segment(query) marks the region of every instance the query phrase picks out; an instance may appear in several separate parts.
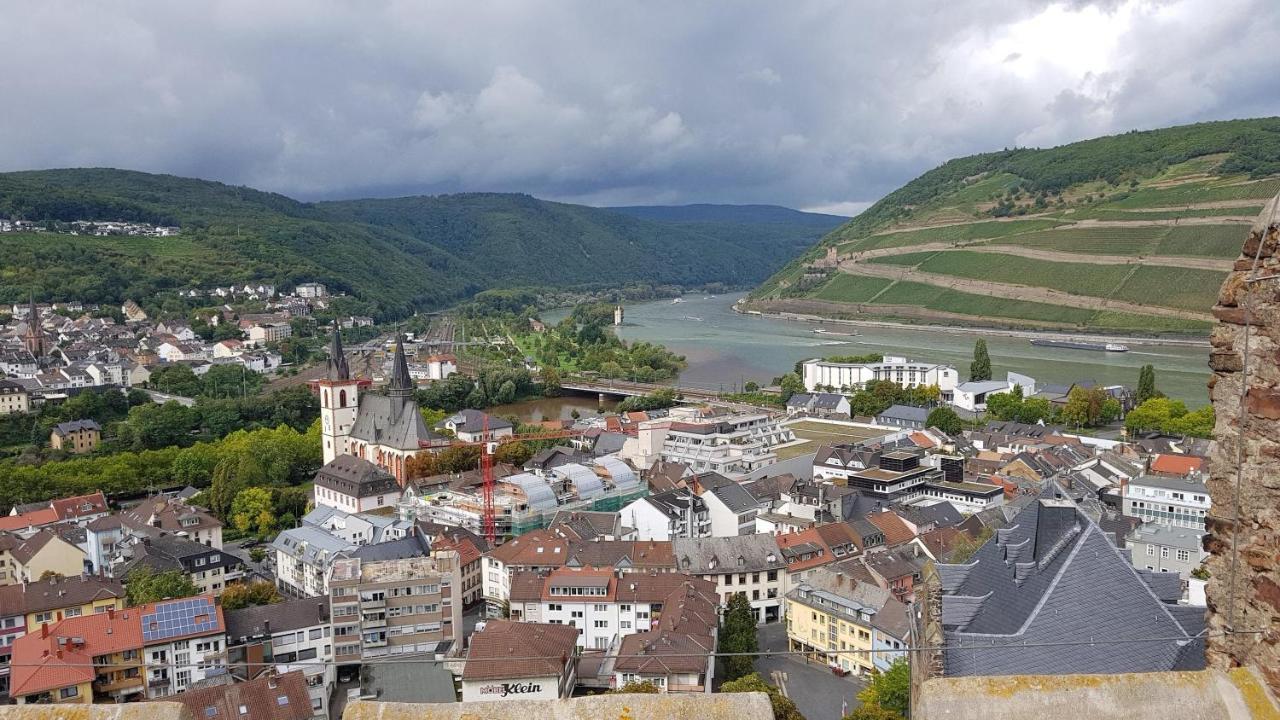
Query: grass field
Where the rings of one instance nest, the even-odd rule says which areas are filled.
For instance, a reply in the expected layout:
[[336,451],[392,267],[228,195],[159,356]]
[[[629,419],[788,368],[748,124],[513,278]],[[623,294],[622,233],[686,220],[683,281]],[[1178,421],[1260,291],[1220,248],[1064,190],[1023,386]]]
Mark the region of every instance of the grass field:
[[837,273],[817,291],[812,296],[818,299],[838,302],[859,303],[866,302],[892,283],[891,279],[856,276],[844,273]]
[[793,422],[789,426],[795,433],[798,439],[809,441],[777,450],[779,461],[814,452],[823,444],[850,443],[883,436],[885,431],[806,420]]
[[1056,289],[1073,294],[1107,297],[1115,290],[1131,269],[1122,265],[1096,265],[1081,263],[1049,262],[1013,256],[1002,256],[966,251],[940,253],[918,266],[921,271],[975,279]]
[[1111,296],[1115,299],[1153,304],[1208,313],[1215,303],[1219,288],[1226,276],[1226,272],[1168,267],[1142,266]]
[[[1091,321],[1095,313],[1091,310],[1066,307],[1042,303],[1024,302],[958,291],[922,283],[898,281],[876,299],[875,304],[892,305],[918,305],[929,309],[985,318],[1001,317],[1033,321],[1071,324],[1083,326]],[[1134,324],[1134,328],[1141,328],[1142,324]]]
[[1260,203],[1257,207],[1186,209],[1163,209],[1146,210],[1139,208],[1125,210],[1113,208],[1105,205],[1099,207],[1078,209],[1068,213],[1064,212],[1059,215],[1065,221],[1078,221],[1088,219],[1115,221],[1166,220],[1200,217],[1217,217],[1221,216],[1248,217],[1256,216],[1261,213],[1263,207]]
[[997,221],[988,221],[904,231],[868,237],[840,245],[842,253],[852,250],[862,250],[886,247],[895,247],[930,242],[957,242],[1006,237],[1012,235],[1049,229],[1062,223],[1049,219],[1033,219],[1003,222]]
[[1162,239],[1153,254],[1165,256],[1182,256],[1211,257],[1229,259],[1237,257],[1248,233],[1248,227],[1243,225],[1187,225],[1172,227]]
[[1112,208],[1162,207],[1174,205],[1248,199],[1268,200],[1280,191],[1280,179],[1271,179],[1240,184],[1245,178],[1236,178],[1232,180],[1217,180],[1201,183],[1191,183],[1169,187],[1156,187],[1140,188],[1125,198],[1109,203]]
[[1138,226],[1134,227],[1099,227],[1059,229],[1022,235],[1010,239],[1008,243],[1031,248],[1088,254],[1139,256],[1153,253],[1168,228],[1163,226]]

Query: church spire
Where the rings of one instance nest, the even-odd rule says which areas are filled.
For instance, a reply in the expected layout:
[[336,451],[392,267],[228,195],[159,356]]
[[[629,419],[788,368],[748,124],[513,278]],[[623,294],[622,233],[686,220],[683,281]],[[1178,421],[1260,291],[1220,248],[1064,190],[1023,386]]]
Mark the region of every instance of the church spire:
[[29,308],[27,320],[28,327],[24,345],[29,352],[38,359],[43,356],[43,332],[40,321],[38,309],[32,292],[29,297]]
[[350,380],[349,366],[346,358],[341,339],[339,324],[335,319],[329,352],[328,369],[328,380]]
[[388,394],[392,397],[408,398],[412,396],[414,387],[409,372],[403,344],[403,335],[398,334],[394,353],[392,374]]

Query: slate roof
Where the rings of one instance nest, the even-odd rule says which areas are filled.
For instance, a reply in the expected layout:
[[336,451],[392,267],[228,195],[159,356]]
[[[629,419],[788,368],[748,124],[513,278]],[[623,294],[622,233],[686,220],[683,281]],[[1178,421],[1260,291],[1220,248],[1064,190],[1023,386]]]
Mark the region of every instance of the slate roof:
[[77,420],[56,424],[53,429],[53,433],[61,436],[65,436],[71,433],[85,430],[101,432],[101,428],[97,422],[93,420]]
[[359,546],[355,549],[346,553],[349,557],[355,557],[365,562],[405,559],[409,558],[426,556],[430,554],[430,543],[426,538],[414,533],[403,538],[391,541]]
[[502,418],[473,409],[464,409],[438,422],[433,429],[441,430],[450,425],[455,426],[455,432],[478,433],[484,432],[484,419],[488,418],[488,430],[492,432],[497,430],[514,428],[512,423]]
[[0,603],[6,613],[12,608],[31,613],[88,604],[100,600],[126,597],[123,583],[119,580],[89,576],[75,576],[63,578],[53,578],[25,584],[17,584],[0,588],[0,593],[12,593],[12,596],[0,594],[6,602]]
[[327,624],[329,615],[329,605],[326,597],[296,599],[268,605],[250,606],[241,609],[224,611],[229,645],[240,644],[242,638],[250,639],[258,636],[302,629]]
[[336,457],[318,471],[315,477],[315,484],[342,494],[359,498],[375,497],[398,489],[399,485],[394,476],[369,461],[350,455],[343,454]]
[[709,492],[726,505],[731,512],[739,514],[761,507],[761,502],[739,484],[732,483],[713,488]]
[[305,563],[314,565],[322,561],[331,562],[337,553],[354,549],[356,546],[321,529],[306,525],[282,531],[272,543],[273,549],[286,552],[289,556],[300,559]]
[[50,542],[60,537],[49,529],[43,529],[18,544],[10,551],[12,556],[17,563],[24,565],[31,561]]
[[925,408],[896,404],[877,414],[876,418],[888,418],[912,422],[925,423],[931,410]]
[[1201,494],[1207,496],[1209,492],[1204,482],[1198,479],[1191,478],[1145,475],[1134,479],[1129,482],[1129,486],[1139,486]]
[[385,446],[400,450],[419,450],[421,441],[442,440],[441,436],[428,429],[416,403],[411,397],[395,397],[369,393],[360,395],[360,402],[356,420],[351,429],[350,437],[369,444]]
[[160,496],[155,496],[144,500],[136,506],[120,514],[122,521],[132,527],[156,527],[169,532],[209,530],[223,526],[221,522],[205,509],[190,505],[179,499]]
[[783,568],[786,564],[775,538],[769,535],[750,535],[718,538],[678,538],[671,541],[677,569],[696,574],[734,572],[751,572]]
[[[1192,638],[1204,625],[1191,613],[1172,609],[1156,595],[1167,591],[1161,579],[1144,578],[1107,538],[1105,533],[1071,501],[1060,497],[1061,489],[1051,483],[1037,501],[1020,511],[1009,527],[1002,529],[964,565],[937,564],[943,586],[942,611],[945,645],[965,648],[946,650],[944,660],[946,675],[1091,674],[1203,669],[1204,663],[1203,639]],[[1031,644],[1084,639],[1150,640],[1142,642],[1045,646]]]

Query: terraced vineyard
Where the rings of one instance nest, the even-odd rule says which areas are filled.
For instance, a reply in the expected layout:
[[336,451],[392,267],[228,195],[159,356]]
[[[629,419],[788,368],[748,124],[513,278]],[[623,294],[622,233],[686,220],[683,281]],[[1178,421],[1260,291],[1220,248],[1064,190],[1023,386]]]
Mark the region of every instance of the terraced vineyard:
[[[749,297],[749,305],[760,310],[950,323],[967,319],[991,325],[1049,327],[1116,333],[1204,333],[1210,326],[1217,290],[1239,252],[1248,228],[1268,200],[1280,192],[1280,118],[1206,124],[1105,138],[1047,150],[1018,150],[954,160],[913,181],[826,237],[817,247],[779,272]],[[824,255],[828,246],[836,247],[836,262]]]

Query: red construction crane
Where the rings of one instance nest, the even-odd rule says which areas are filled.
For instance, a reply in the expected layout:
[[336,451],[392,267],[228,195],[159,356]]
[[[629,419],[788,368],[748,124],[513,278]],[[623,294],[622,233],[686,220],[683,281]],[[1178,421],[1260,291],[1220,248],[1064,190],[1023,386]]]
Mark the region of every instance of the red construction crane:
[[[483,524],[483,535],[491,545],[495,543],[497,536],[494,503],[494,494],[495,482],[492,469],[494,455],[499,446],[510,442],[546,440],[579,437],[586,433],[581,430],[549,430],[545,432],[515,434],[498,438],[490,438],[488,420],[487,413],[483,419],[481,441],[452,441],[449,446],[477,446],[481,447],[480,466],[482,477]],[[423,447],[439,447],[423,443]]]

